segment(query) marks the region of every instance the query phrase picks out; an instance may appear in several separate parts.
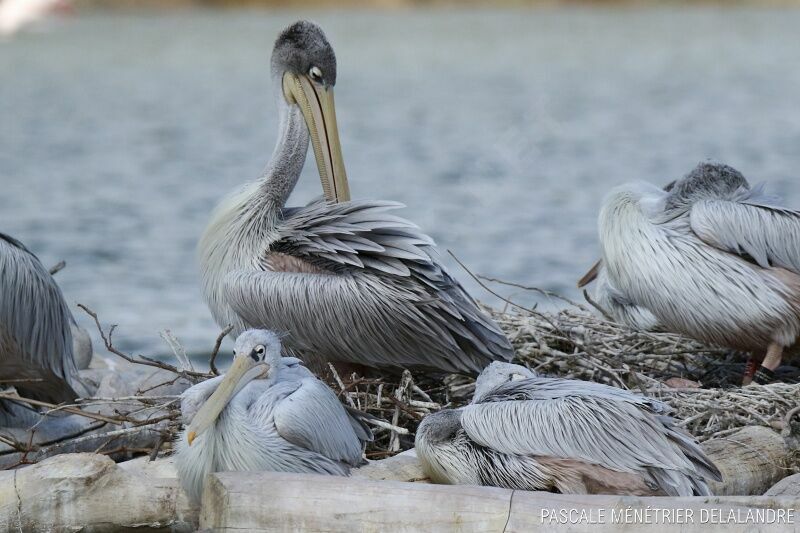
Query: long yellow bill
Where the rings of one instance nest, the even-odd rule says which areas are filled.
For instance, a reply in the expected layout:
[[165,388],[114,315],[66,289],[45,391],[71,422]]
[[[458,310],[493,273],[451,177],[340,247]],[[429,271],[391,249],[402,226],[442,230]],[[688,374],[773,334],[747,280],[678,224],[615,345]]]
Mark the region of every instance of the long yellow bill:
[[215,424],[220,414],[236,394],[248,383],[254,379],[263,375],[268,371],[269,366],[262,362],[256,362],[247,355],[239,355],[234,358],[234,362],[214,392],[198,411],[187,429],[187,439],[190,446],[198,435]]
[[333,88],[322,86],[311,81],[308,76],[285,73],[283,80],[284,95],[289,103],[296,103],[302,111],[308,128],[323,189],[326,199],[331,202],[344,202],[350,200],[350,193],[341,150],[336,117]]

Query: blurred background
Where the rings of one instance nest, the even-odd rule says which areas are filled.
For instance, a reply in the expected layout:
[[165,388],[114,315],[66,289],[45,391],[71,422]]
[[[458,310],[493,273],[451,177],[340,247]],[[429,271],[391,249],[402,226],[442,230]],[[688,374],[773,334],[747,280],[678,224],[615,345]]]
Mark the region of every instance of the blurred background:
[[[800,207],[800,12],[789,3],[729,2],[723,4],[524,1],[455,3],[403,0],[287,2],[181,1],[59,1],[8,22],[9,2],[36,3],[51,0],[0,0],[0,230],[21,239],[48,266],[65,259],[67,268],[55,275],[80,323],[99,341],[92,325],[75,306],[78,301],[96,310],[105,323],[119,323],[118,345],[147,355],[167,352],[157,332],[169,327],[192,354],[209,353],[218,331],[199,292],[195,246],[215,203],[235,186],[259,176],[272,151],[278,125],[268,67],[272,43],[281,28],[299,18],[313,19],[324,27],[338,56],[337,110],[345,160],[354,196],[397,200],[409,206],[401,212],[435,238],[450,269],[481,301],[502,304],[483,290],[446,254],[449,249],[474,272],[583,299],[574,285],[597,257],[596,216],[603,196],[612,186],[637,179],[666,184],[707,158],[726,162]],[[302,204],[322,193],[312,156],[290,204]],[[498,286],[497,291],[525,304],[560,305],[520,289]]]

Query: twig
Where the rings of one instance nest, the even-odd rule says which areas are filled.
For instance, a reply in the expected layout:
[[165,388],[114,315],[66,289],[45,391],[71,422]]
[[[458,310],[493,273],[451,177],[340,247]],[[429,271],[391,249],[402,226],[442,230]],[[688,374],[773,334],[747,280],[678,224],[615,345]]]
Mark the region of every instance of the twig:
[[218,376],[219,372],[215,364],[216,359],[218,355],[223,339],[233,330],[233,325],[229,324],[221,331],[216,340],[210,359],[209,364],[212,375]]
[[66,263],[63,259],[50,268],[49,272],[51,276],[54,275],[59,272],[66,267]]

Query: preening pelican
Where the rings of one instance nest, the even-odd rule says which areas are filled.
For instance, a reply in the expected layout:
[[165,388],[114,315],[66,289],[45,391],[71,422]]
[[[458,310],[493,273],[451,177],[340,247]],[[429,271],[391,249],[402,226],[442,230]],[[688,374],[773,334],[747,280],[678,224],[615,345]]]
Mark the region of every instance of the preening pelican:
[[575,494],[618,494],[686,496],[711,494],[706,480],[721,480],[720,473],[693,438],[676,428],[668,406],[656,400],[602,384],[573,380],[541,377],[518,365],[495,362],[486,369],[477,383],[473,403],[460,409],[440,411],[425,418],[419,426],[416,437],[417,454],[425,470],[434,482],[450,484],[485,485],[524,490],[543,490]]
[[[492,360],[510,360],[513,354],[511,345],[493,321],[484,314],[456,280],[452,278],[434,256],[433,241],[408,221],[386,212],[401,206],[388,201],[351,200],[340,147],[333,95],[338,70],[334,53],[320,27],[308,22],[297,22],[283,31],[275,43],[270,64],[281,118],[278,144],[262,178],[231,195],[218,206],[198,246],[204,294],[216,321],[221,325],[234,324],[236,332],[257,326],[287,333],[285,347],[308,362],[341,361],[376,367],[424,367],[450,372],[477,373]],[[297,209],[284,207],[303,166],[310,139],[326,199]]]
[[22,243],[7,235],[0,233],[0,385],[13,385],[21,396],[56,403],[73,400],[86,392],[79,378],[74,356],[73,333],[77,326],[58,286],[49,272],[41,263]]
[[190,424],[178,438],[176,449],[176,465],[182,485],[191,498],[197,501],[201,498],[204,479],[210,472],[260,470],[338,475],[348,475],[351,467],[362,464],[363,443],[372,440],[372,434],[357,411],[345,408],[326,384],[318,379],[295,358],[281,357],[281,343],[277,335],[267,330],[248,330],[236,339],[233,364],[226,374],[197,384],[183,393],[181,407],[184,421]]
[[[739,171],[725,165],[702,163],[667,192],[646,183],[626,185],[613,191],[605,200],[599,218],[600,243],[610,282],[634,303],[649,310],[667,330],[681,333],[701,341],[755,353],[763,362],[755,377],[760,383],[772,380],[785,350],[794,346],[800,333],[800,212],[786,207],[780,201],[765,195],[760,187],[752,189]],[[745,382],[749,382],[755,370],[754,364],[746,372]]]

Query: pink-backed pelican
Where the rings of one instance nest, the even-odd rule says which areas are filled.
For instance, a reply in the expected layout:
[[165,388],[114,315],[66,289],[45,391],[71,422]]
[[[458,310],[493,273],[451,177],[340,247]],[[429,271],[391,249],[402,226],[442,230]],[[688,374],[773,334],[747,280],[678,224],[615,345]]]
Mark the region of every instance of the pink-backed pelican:
[[425,472],[438,484],[484,485],[523,490],[542,490],[571,494],[612,494],[688,496],[712,494],[706,481],[722,479],[719,470],[706,456],[696,440],[678,428],[669,414],[671,409],[660,401],[606,385],[576,380],[541,377],[521,365],[493,362],[479,375],[473,401],[463,408],[442,410],[426,417],[419,426],[415,442],[416,451]]
[[761,187],[751,188],[741,173],[728,166],[703,162],[667,191],[645,183],[625,185],[616,189],[605,199],[599,218],[599,233],[604,266],[610,282],[631,302],[648,310],[666,330],[683,334],[701,341],[753,353],[762,366],[757,370],[752,360],[743,381],[748,384],[754,376],[759,383],[772,380],[786,350],[793,350],[800,335],[800,212],[787,207],[778,199],[765,195]]
[[[286,28],[278,37],[272,53],[271,67],[280,115],[279,140],[263,176],[230,195],[217,207],[199,245],[203,293],[219,325],[233,324],[237,333],[249,328],[263,328],[289,333],[283,342],[288,350],[310,363],[329,361],[351,363],[375,367],[423,367],[442,371],[476,374],[492,360],[511,360],[512,347],[502,332],[437,260],[432,240],[406,219],[387,213],[401,205],[387,201],[351,200],[338,135],[333,93],[338,68],[332,47],[319,26],[302,20]],[[284,207],[303,167],[310,141],[326,198],[298,208]]]

